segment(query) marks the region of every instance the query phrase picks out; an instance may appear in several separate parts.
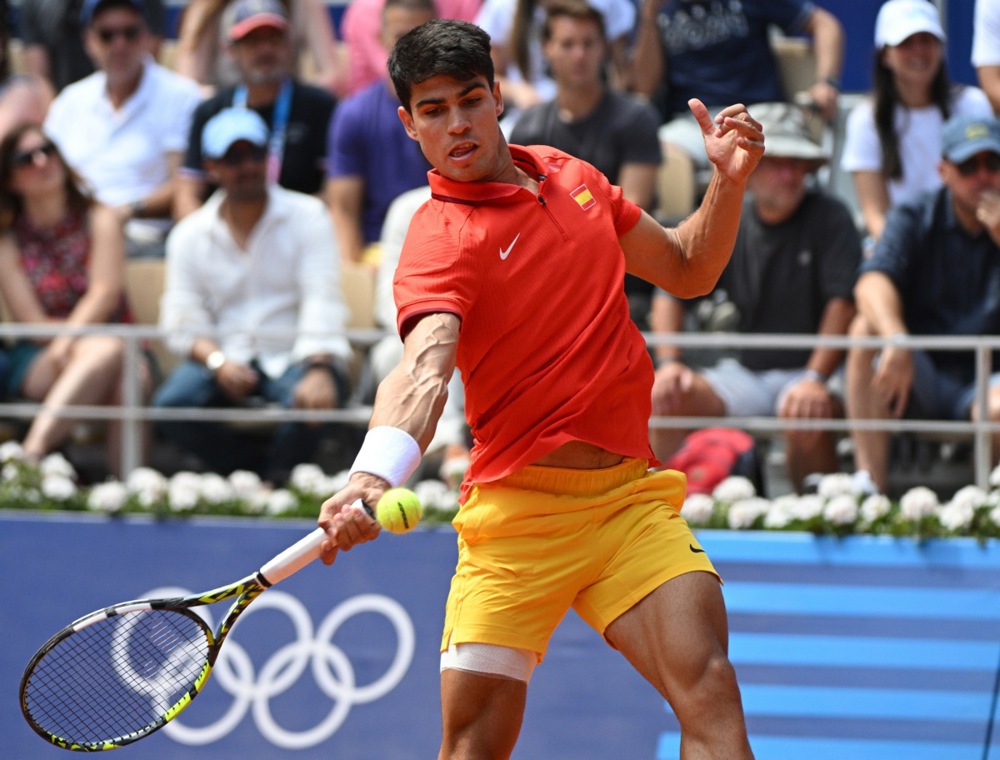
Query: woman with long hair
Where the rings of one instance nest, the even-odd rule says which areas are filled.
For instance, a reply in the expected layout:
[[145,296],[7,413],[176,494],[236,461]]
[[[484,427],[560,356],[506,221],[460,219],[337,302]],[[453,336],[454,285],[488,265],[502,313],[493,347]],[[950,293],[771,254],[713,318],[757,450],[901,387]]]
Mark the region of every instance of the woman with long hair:
[[[76,326],[130,321],[125,294],[125,247],[123,231],[114,211],[93,201],[52,142],[37,124],[22,124],[0,139],[0,294],[14,323]],[[124,345],[119,337],[100,335],[63,335],[19,340],[12,349],[7,394],[46,404],[32,422],[22,443],[26,457],[36,461],[61,446],[72,430],[76,421],[56,413],[63,406],[113,404],[120,402]],[[114,471],[118,463],[118,424],[109,426],[109,469]],[[144,384],[148,384],[148,371],[143,366]]]
[[988,116],[992,113],[988,99],[978,88],[950,82],[944,57],[945,36],[936,7],[926,0],[890,0],[881,7],[876,20],[873,84],[871,96],[858,104],[848,116],[841,166],[853,174],[860,209],[869,235],[876,240],[882,235],[888,209],[926,191],[937,189],[942,184],[937,170],[943,123],[955,114]]

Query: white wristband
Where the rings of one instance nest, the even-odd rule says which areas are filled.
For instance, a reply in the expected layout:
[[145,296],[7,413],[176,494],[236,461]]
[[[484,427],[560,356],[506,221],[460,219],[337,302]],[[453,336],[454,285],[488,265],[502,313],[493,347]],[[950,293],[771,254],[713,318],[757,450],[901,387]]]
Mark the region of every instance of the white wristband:
[[386,481],[393,487],[402,486],[418,467],[422,454],[419,444],[413,437],[401,429],[390,426],[379,426],[369,429],[349,473],[362,472],[372,474]]

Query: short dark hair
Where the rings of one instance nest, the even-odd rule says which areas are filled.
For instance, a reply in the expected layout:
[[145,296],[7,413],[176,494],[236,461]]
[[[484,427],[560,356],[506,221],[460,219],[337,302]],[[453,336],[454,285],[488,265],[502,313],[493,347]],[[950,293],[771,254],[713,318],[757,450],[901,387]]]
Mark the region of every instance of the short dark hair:
[[442,75],[466,82],[478,76],[486,77],[491,91],[494,85],[494,68],[490,53],[491,47],[489,35],[475,24],[456,20],[436,19],[420,25],[403,36],[393,49],[388,62],[388,70],[400,102],[409,113],[413,86],[436,76]]
[[542,38],[545,42],[551,39],[553,22],[559,18],[568,18],[579,21],[590,21],[597,27],[602,38],[606,38],[606,30],[604,16],[600,11],[592,6],[584,0],[554,0],[547,7],[545,19],[542,30]]

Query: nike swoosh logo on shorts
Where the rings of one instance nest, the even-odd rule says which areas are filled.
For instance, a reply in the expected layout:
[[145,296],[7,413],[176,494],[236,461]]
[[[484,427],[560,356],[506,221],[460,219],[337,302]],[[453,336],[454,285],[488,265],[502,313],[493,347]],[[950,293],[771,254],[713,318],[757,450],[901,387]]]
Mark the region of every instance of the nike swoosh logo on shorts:
[[506,260],[510,254],[514,246],[517,242],[521,233],[518,234],[506,249],[500,249],[499,254],[501,260]]
[[705,553],[705,550],[701,548],[697,548],[693,545],[689,544],[689,549],[694,553]]

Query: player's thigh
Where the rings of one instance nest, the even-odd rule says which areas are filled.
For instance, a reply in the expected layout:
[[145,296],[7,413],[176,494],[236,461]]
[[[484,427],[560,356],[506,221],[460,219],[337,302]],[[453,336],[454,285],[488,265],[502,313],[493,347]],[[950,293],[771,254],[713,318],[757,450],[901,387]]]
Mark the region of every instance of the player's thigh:
[[441,690],[444,748],[465,751],[468,756],[505,757],[512,751],[521,727],[526,700],[527,682],[453,669],[448,669],[441,672]]
[[680,575],[664,583],[610,624],[605,633],[606,637],[665,697],[688,689],[702,677],[713,659],[728,657],[728,627],[724,602],[718,578],[709,572],[692,572]]

